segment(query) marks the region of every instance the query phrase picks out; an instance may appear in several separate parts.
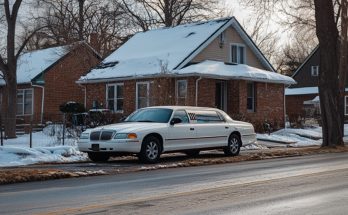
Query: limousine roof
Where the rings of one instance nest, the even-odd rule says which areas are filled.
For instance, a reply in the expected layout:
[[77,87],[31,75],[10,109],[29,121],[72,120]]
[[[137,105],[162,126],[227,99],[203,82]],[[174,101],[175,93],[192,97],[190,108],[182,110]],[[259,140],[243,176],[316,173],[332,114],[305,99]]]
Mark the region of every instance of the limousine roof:
[[216,108],[207,107],[203,107],[191,106],[152,106],[150,107],[145,107],[148,108],[164,108],[176,110],[182,109],[197,110],[220,110]]

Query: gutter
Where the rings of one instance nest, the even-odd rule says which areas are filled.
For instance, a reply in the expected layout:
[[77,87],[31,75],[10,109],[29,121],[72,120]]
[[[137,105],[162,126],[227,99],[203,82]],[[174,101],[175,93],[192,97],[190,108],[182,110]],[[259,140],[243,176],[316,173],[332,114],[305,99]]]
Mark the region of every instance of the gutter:
[[195,101],[195,105],[198,106],[198,84],[201,79],[202,81],[202,76],[201,76],[197,79],[196,80],[196,90],[195,97],[196,95]]
[[44,86],[36,85],[31,82],[30,83],[32,87],[37,87],[42,89],[42,94],[41,109],[41,114],[40,118],[41,124],[43,124],[43,120],[44,108],[44,102],[45,94],[45,90]]
[[263,79],[253,78],[238,76],[232,76],[234,77],[228,76],[214,75],[208,74],[204,74],[196,72],[191,72],[193,73],[188,73],[182,74],[174,73],[163,75],[153,75],[155,74],[140,76],[128,76],[117,78],[109,78],[95,79],[91,79],[79,80],[75,82],[78,84],[86,84],[99,83],[103,83],[117,81],[133,80],[142,79],[149,79],[161,77],[186,77],[197,76],[207,78],[219,79],[224,80],[242,80],[258,82],[266,83],[283,84],[290,84],[288,85],[296,84],[296,81],[292,82],[283,80],[273,80]]

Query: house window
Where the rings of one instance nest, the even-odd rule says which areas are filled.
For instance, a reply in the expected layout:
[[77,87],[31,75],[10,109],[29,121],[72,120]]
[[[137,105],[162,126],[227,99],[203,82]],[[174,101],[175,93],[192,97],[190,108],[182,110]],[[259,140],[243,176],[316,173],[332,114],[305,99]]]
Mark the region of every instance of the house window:
[[252,82],[248,83],[247,84],[247,110],[251,112],[255,112],[255,84]]
[[124,96],[123,92],[124,86],[123,84],[110,84],[112,85],[107,85],[107,108],[112,111],[115,112],[122,112],[123,110]]
[[225,42],[225,32],[222,32],[219,36],[219,47],[222,48]]
[[149,98],[150,82],[137,82],[136,85],[136,109],[142,108],[144,107],[148,107],[149,105]]
[[314,76],[318,76],[319,74],[319,66],[311,66],[311,75]]
[[19,89],[21,90],[17,90],[17,115],[32,115],[33,113],[33,89]]
[[178,101],[177,103],[180,105],[185,105],[187,94],[187,80],[178,80],[177,83],[177,94],[176,92]]
[[345,115],[348,115],[348,96],[345,96]]
[[245,46],[241,44],[231,44],[231,61],[232,63],[241,64],[245,64],[246,60],[246,55]]

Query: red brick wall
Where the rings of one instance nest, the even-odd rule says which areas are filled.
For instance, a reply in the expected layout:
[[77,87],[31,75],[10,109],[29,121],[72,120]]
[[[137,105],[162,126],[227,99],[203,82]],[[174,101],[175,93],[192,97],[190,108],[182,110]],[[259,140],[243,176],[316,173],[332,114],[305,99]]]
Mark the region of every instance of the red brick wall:
[[247,81],[237,80],[233,80],[228,82],[228,108],[227,112],[231,117],[235,119],[249,122],[254,125],[256,130],[261,131],[263,130],[262,126],[265,121],[270,122],[274,128],[280,128],[284,126],[284,86],[281,84],[275,84],[256,82],[254,83],[255,91],[255,111],[253,112],[247,110]]
[[[261,130],[262,124],[265,120],[271,122],[274,127],[282,127],[284,123],[284,86],[280,84],[276,84],[256,83],[256,111],[251,113],[247,111],[247,98],[246,96],[247,82],[245,81],[232,80],[227,82],[228,90],[228,109],[227,113],[235,119],[241,119],[253,123],[258,130]],[[176,97],[175,86],[175,80],[187,80],[187,96],[185,104],[189,106],[195,106],[196,90],[196,81],[199,77],[190,77],[177,79],[173,78],[168,82],[160,82],[154,79],[131,80],[119,82],[124,84],[124,113],[119,115],[128,115],[135,110],[136,102],[136,82],[145,81],[149,81],[153,83],[150,86],[150,98],[154,101],[161,101],[163,103],[153,102],[152,105],[173,105],[173,100],[168,99],[164,100],[170,102],[164,103],[162,98],[167,97]],[[199,88],[198,95],[198,106],[215,107],[215,89],[217,80],[203,78],[198,83]],[[97,100],[103,104],[102,108],[106,107],[105,103],[106,99],[106,83],[101,83],[97,84],[90,84],[86,85],[87,89],[87,109],[91,108],[94,100]]]
[[318,94],[310,94],[308,95],[300,95],[286,96],[286,111],[289,118],[290,122],[296,122],[299,117],[304,117],[305,113],[303,102],[306,101],[314,99],[317,95]]
[[[38,87],[34,87],[29,84],[19,84],[21,85],[17,85],[17,89],[33,89],[33,107],[32,114],[28,115],[19,115],[15,118],[17,118],[17,124],[29,124],[32,119],[34,124],[38,124],[41,123],[41,111],[42,93],[42,89]],[[2,97],[3,103],[7,100],[7,96],[4,93],[3,87],[0,91],[3,93]],[[4,117],[5,115],[5,108],[2,113]],[[5,106],[1,107],[4,108]]]
[[75,83],[81,76],[88,72],[90,68],[98,64],[99,60],[90,50],[84,46],[80,46],[73,50],[66,56],[60,61],[56,64],[48,71],[44,74],[45,86],[45,105],[44,103],[45,118],[48,120],[61,120],[61,115],[59,109],[59,105],[65,102],[72,101],[78,102],[83,104],[84,100],[84,88]]

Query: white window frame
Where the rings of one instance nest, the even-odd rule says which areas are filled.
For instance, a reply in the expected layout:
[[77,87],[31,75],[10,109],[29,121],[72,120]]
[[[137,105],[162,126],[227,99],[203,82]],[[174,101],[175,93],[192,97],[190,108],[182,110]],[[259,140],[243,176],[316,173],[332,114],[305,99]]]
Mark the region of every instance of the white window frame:
[[255,95],[256,97],[255,92],[255,82],[247,82],[247,87],[246,85],[247,89],[247,100],[251,97],[248,97],[248,85],[251,84],[252,84],[253,88],[252,89],[252,98],[251,96],[252,100],[252,109],[248,109],[248,105],[247,107],[247,111],[250,112],[255,112]]
[[315,66],[311,66],[311,75],[314,76],[318,76],[319,74],[319,66],[317,65]]
[[[230,55],[230,62],[232,63],[243,64],[247,64],[246,53],[246,46],[244,44],[238,43],[231,43],[230,46],[230,51],[229,49]],[[233,62],[232,55],[232,46],[236,46],[237,48],[237,62]],[[244,50],[243,56],[244,60],[244,62],[243,63],[239,63],[240,61],[240,56],[239,49],[241,46]]]
[[[22,106],[22,113],[24,114],[17,114],[18,110],[16,110],[16,116],[29,116],[33,115],[34,109],[34,92],[33,88],[28,88],[24,89],[17,89],[17,93],[16,96],[18,96],[19,91],[22,91],[23,95]],[[27,114],[25,112],[25,91],[31,91],[31,112]],[[17,103],[18,105],[18,101],[17,99]]]
[[345,96],[345,113],[346,117],[348,114],[347,110],[348,102],[348,96]]
[[[187,91],[188,87],[187,84],[187,80],[177,80],[176,85],[176,98],[179,99],[186,99],[187,97]],[[179,97],[179,84],[181,83],[185,83],[185,97]]]
[[145,81],[143,82],[136,82],[136,102],[135,100],[136,105],[136,109],[139,109],[138,98],[138,86],[141,85],[145,85],[146,83],[147,87],[147,96],[146,107],[149,107],[150,105],[150,83],[149,81]]
[[110,110],[113,111],[115,113],[123,113],[124,109],[124,106],[122,110],[117,110],[117,100],[119,99],[123,99],[124,102],[124,94],[122,98],[117,98],[117,88],[118,86],[122,86],[124,91],[124,83],[116,83],[114,84],[107,84],[106,87],[106,106],[108,110],[109,108],[109,96],[108,94],[109,92],[108,88],[113,86],[114,88],[114,99],[113,97],[114,103],[114,110]]

